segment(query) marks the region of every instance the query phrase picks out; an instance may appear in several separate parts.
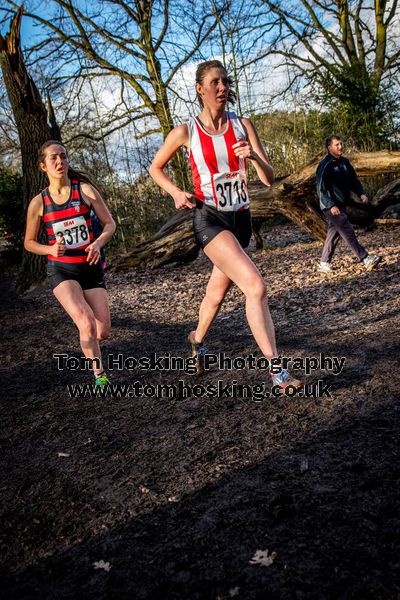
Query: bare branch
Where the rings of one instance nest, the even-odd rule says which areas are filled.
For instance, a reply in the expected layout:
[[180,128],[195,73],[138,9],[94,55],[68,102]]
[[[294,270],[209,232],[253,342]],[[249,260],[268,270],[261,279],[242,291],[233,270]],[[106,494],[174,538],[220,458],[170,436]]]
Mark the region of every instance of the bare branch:
[[168,29],[169,23],[169,0],[163,0],[165,1],[164,8],[164,20],[163,27],[158,38],[154,47],[154,51],[157,52],[161,45],[164,39]]
[[199,35],[197,42],[191,51],[186,54],[183,59],[180,60],[171,71],[165,82],[165,85],[168,86],[176,73],[198,50],[200,47],[208,37],[211,32],[216,26],[217,22],[215,20],[202,36]]
[[[115,132],[124,128],[133,121],[147,117],[152,116],[152,113],[143,113],[132,118],[130,118],[110,129],[106,130],[99,128],[92,133],[82,132],[76,134],[65,140],[67,145],[71,142],[81,138],[88,139],[99,142],[108,137]],[[153,131],[148,132],[144,132],[142,136],[150,135]],[[96,131],[100,131],[100,135],[96,136]],[[161,131],[160,129],[157,131]]]
[[136,141],[137,141],[144,138],[145,137],[152,135],[156,133],[162,133],[162,131],[161,127],[157,128],[156,128],[148,130],[145,132],[140,134],[136,134],[136,137],[135,135]]

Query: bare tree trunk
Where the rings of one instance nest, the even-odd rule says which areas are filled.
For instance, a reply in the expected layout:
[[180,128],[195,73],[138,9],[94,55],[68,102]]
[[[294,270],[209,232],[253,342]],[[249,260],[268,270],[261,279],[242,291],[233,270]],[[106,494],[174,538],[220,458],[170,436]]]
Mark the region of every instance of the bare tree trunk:
[[[13,111],[18,130],[21,148],[24,192],[24,216],[20,216],[25,220],[27,206],[31,198],[47,185],[44,173],[38,170],[37,161],[39,148],[46,141],[50,139],[60,139],[60,133],[55,121],[54,114],[51,107],[52,126],[49,125],[47,111],[35,83],[29,75],[25,66],[20,44],[20,30],[23,6],[17,12],[11,24],[9,33],[3,38],[0,34],[0,63],[8,95]],[[46,257],[24,252],[23,259],[17,282],[17,291],[22,292],[45,277]],[[44,241],[42,232],[39,240]]]
[[[320,241],[324,241],[326,233],[326,224],[320,212],[315,192],[315,178],[316,168],[322,157],[318,156],[307,165],[294,174],[282,179],[269,188],[259,182],[250,184],[251,211],[253,219],[268,218],[280,212]],[[197,256],[199,248],[192,231],[190,211],[181,211],[169,220],[156,235],[140,244],[131,251],[117,258],[112,265],[115,269],[135,267],[152,268],[174,261],[189,261]],[[396,172],[400,171],[400,152],[381,151],[370,153],[358,153],[350,158],[359,176],[364,176]],[[358,203],[357,207],[361,215],[367,214],[364,205]],[[372,207],[374,214],[377,208]],[[374,219],[371,215],[369,221]],[[386,205],[383,201],[382,206]]]

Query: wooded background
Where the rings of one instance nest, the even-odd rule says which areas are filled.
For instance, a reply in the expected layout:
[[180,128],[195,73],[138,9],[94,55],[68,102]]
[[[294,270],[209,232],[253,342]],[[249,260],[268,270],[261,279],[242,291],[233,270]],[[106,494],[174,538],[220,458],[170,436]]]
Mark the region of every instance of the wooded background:
[[[30,0],[22,7],[10,0],[4,0],[1,9],[0,61],[3,77],[0,81],[0,216],[2,229],[12,234],[18,261],[21,257],[20,242],[27,202],[46,184],[36,168],[37,148],[49,138],[62,140],[69,149],[72,165],[94,174],[120,227],[108,252],[116,255],[133,252],[138,243],[149,238],[175,212],[171,201],[162,197],[146,171],[157,147],[171,128],[197,112],[194,90],[194,74],[198,62],[211,58],[220,58],[234,78],[237,97],[236,111],[253,119],[279,178],[298,173],[323,150],[323,138],[335,131],[345,137],[348,151],[374,152],[383,149],[395,152],[399,145],[399,80],[400,50],[398,44],[400,24],[397,0],[387,1],[311,0],[247,3],[243,0],[195,2],[191,0],[99,0],[89,3],[76,0],[50,0],[45,4]],[[43,275],[43,260],[25,254],[19,284],[24,289]],[[170,173],[179,185],[190,190],[186,157],[181,153],[171,165]],[[312,176],[305,199],[313,208],[314,234],[321,238],[323,234],[312,190]],[[398,174],[399,165],[386,169],[380,157],[373,172]],[[370,220],[379,215],[378,204],[369,214]],[[372,184],[371,193],[384,184],[382,180]],[[263,217],[271,216],[271,208],[265,208]],[[382,210],[391,202],[384,200]]]

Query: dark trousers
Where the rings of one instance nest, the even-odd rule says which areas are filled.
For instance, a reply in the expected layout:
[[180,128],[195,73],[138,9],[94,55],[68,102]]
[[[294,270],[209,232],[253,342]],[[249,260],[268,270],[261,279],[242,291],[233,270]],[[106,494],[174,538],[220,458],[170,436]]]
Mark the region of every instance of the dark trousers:
[[330,262],[332,258],[340,237],[344,240],[347,245],[357,257],[360,261],[367,257],[368,253],[363,246],[360,245],[355,235],[354,230],[345,212],[341,210],[340,214],[336,216],[332,214],[330,209],[323,211],[328,224],[328,229],[326,238],[322,252],[321,261],[324,262]]

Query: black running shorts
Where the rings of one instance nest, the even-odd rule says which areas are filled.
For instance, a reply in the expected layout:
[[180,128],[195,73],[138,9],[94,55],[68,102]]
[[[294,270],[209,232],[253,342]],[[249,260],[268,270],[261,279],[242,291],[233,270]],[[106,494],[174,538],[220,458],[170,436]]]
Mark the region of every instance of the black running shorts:
[[57,263],[49,261],[47,268],[47,273],[53,290],[56,287],[62,282],[68,280],[74,280],[79,283],[83,290],[98,288],[106,289],[103,270],[101,266],[100,262],[94,265],[89,265],[89,263]]
[[227,230],[231,232],[237,239],[242,247],[246,248],[249,244],[252,232],[250,210],[248,209],[237,211],[220,211],[199,201],[196,201],[196,208],[193,209],[193,227],[194,233],[199,244],[203,248],[217,235],[222,231]]

